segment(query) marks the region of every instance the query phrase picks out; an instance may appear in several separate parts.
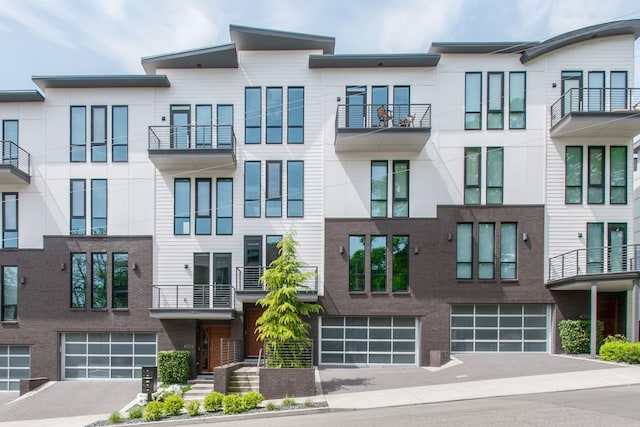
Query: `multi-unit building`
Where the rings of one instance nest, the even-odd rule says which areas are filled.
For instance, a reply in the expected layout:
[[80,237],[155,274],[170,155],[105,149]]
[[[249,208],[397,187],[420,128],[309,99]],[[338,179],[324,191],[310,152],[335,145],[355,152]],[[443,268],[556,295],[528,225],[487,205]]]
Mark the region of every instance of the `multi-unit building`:
[[299,293],[301,299],[319,302],[325,310],[310,321],[317,365],[440,364],[452,352],[560,352],[556,323],[563,319],[603,319],[606,332],[638,337],[638,269],[635,262],[633,196],[633,138],[640,133],[640,93],[634,88],[634,42],[640,35],[640,19],[591,26],[541,42],[433,43],[427,53],[370,55],[335,54],[333,37],[230,26],[231,44],[143,58],[144,75],[33,76],[37,90],[0,92],[0,119],[2,123],[0,293],[0,389],[16,389],[20,378],[37,377],[65,380],[87,378],[135,378],[142,366],[155,364],[157,350],[183,349],[192,353],[192,375],[210,371],[234,353],[244,358],[259,356],[262,346],[255,333],[255,322],[262,310],[255,302],[267,293],[258,279],[277,254],[277,244],[287,232],[295,232],[299,257],[315,275]]

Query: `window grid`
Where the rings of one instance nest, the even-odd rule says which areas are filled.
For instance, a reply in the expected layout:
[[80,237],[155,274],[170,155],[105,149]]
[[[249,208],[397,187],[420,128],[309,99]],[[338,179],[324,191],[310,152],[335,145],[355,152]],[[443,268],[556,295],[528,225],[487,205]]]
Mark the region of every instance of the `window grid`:
[[107,162],[107,106],[91,106],[91,162]]
[[212,212],[211,189],[212,182],[211,178],[195,178],[196,191],[195,226],[195,235],[210,235],[212,231]]
[[287,217],[304,217],[304,161],[287,161]]
[[283,89],[280,87],[266,87],[266,144],[282,144],[282,130],[283,108]]
[[30,347],[26,345],[0,345],[0,375],[0,391],[20,391],[20,380],[30,378]]
[[465,75],[465,130],[477,130],[481,129],[482,113],[482,104],[481,100],[482,94],[482,72],[467,72]]
[[2,194],[2,248],[18,248],[18,193],[13,193],[7,192]]
[[245,144],[261,144],[261,123],[262,119],[261,106],[261,87],[247,87],[245,90]]
[[128,162],[128,106],[112,106],[112,162]]
[[349,238],[349,287],[349,292],[361,292],[365,291],[365,235],[351,235]]
[[627,204],[627,148],[624,146],[610,146],[610,204]]
[[410,169],[408,160],[393,160],[393,190],[392,213],[393,217],[409,217],[409,177]]
[[509,129],[526,129],[526,72],[522,71],[523,72],[509,72]]
[[86,162],[86,106],[70,106],[70,162]]
[[287,91],[287,143],[292,144],[300,144],[304,143],[304,87],[289,87]]
[[371,217],[387,217],[388,184],[388,169],[387,161],[371,161]]
[[245,161],[244,188],[244,217],[261,217],[261,161]]
[[112,253],[112,308],[128,308],[129,268],[129,258],[128,253]]
[[2,266],[0,281],[0,298],[1,304],[0,321],[17,321],[18,297],[18,266]]
[[583,148],[580,146],[567,146],[565,149],[565,204],[582,204],[583,160]]
[[218,178],[216,182],[216,235],[229,235],[233,234],[233,182],[232,178]]
[[464,199],[464,204],[481,204],[481,198],[480,190],[481,186],[481,147],[468,147],[464,149],[465,168],[464,169],[465,178]]
[[71,179],[70,182],[70,235],[86,235],[86,181],[83,179]]
[[102,235],[107,234],[107,179],[91,179],[91,235]]
[[174,235],[186,235],[190,234],[190,178],[178,178],[174,180]]
[[85,253],[71,253],[71,308],[86,308],[87,275],[87,257]]
[[487,129],[491,129],[495,130],[504,128],[504,72],[489,72],[487,75]]
[[604,204],[604,194],[605,188],[604,184],[605,170],[605,151],[604,147],[598,146],[590,146],[588,149],[588,166],[589,170],[588,177],[588,204]]
[[502,205],[503,201],[504,150],[503,147],[487,147],[486,184],[486,204]]
[[282,161],[266,161],[266,190],[265,213],[266,217],[282,217]]
[[107,308],[107,253],[92,253],[91,272],[92,270],[92,308],[102,309]]
[[371,292],[386,292],[387,288],[387,236],[371,236],[371,247],[370,251],[371,267],[370,271],[371,277]]

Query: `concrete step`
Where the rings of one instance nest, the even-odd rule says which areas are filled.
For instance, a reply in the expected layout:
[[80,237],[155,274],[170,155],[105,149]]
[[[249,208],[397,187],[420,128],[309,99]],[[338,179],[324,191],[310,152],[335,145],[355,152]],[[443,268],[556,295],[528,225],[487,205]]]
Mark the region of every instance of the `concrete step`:
[[185,401],[196,400],[203,401],[206,396],[213,390],[213,382],[208,383],[196,383],[191,385],[191,390],[187,391],[183,396]]

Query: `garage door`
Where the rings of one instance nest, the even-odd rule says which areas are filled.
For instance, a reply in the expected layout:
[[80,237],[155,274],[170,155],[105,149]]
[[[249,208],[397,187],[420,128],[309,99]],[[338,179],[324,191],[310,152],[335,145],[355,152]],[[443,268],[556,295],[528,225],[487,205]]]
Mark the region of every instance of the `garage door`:
[[157,349],[155,333],[74,333],[62,333],[63,350],[62,361],[63,380],[95,378],[141,378],[141,366],[155,366]]
[[451,352],[547,352],[549,331],[550,307],[545,304],[459,304],[451,306]]
[[323,316],[320,320],[320,364],[354,365],[385,364],[417,364],[416,352],[417,340],[417,319],[413,317],[377,317],[355,316]]
[[29,346],[19,345],[0,345],[0,391],[20,391],[20,379],[30,377],[30,351]]

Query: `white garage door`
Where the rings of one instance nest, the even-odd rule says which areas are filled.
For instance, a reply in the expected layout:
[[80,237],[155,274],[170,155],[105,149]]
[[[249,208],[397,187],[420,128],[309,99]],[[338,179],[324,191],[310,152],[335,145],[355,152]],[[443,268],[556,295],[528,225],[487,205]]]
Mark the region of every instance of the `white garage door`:
[[385,364],[417,364],[416,350],[417,344],[417,319],[413,317],[377,317],[355,316],[323,316],[320,320],[320,364],[354,365]]
[[545,304],[456,304],[451,306],[451,352],[547,352],[550,320],[550,307]]
[[69,380],[78,379],[105,378],[141,378],[141,366],[156,366],[157,341],[155,333],[75,333],[62,333],[63,352],[62,359],[63,379]]
[[21,345],[0,345],[0,391],[20,391],[20,379],[26,378],[30,378],[30,350],[29,346]]

